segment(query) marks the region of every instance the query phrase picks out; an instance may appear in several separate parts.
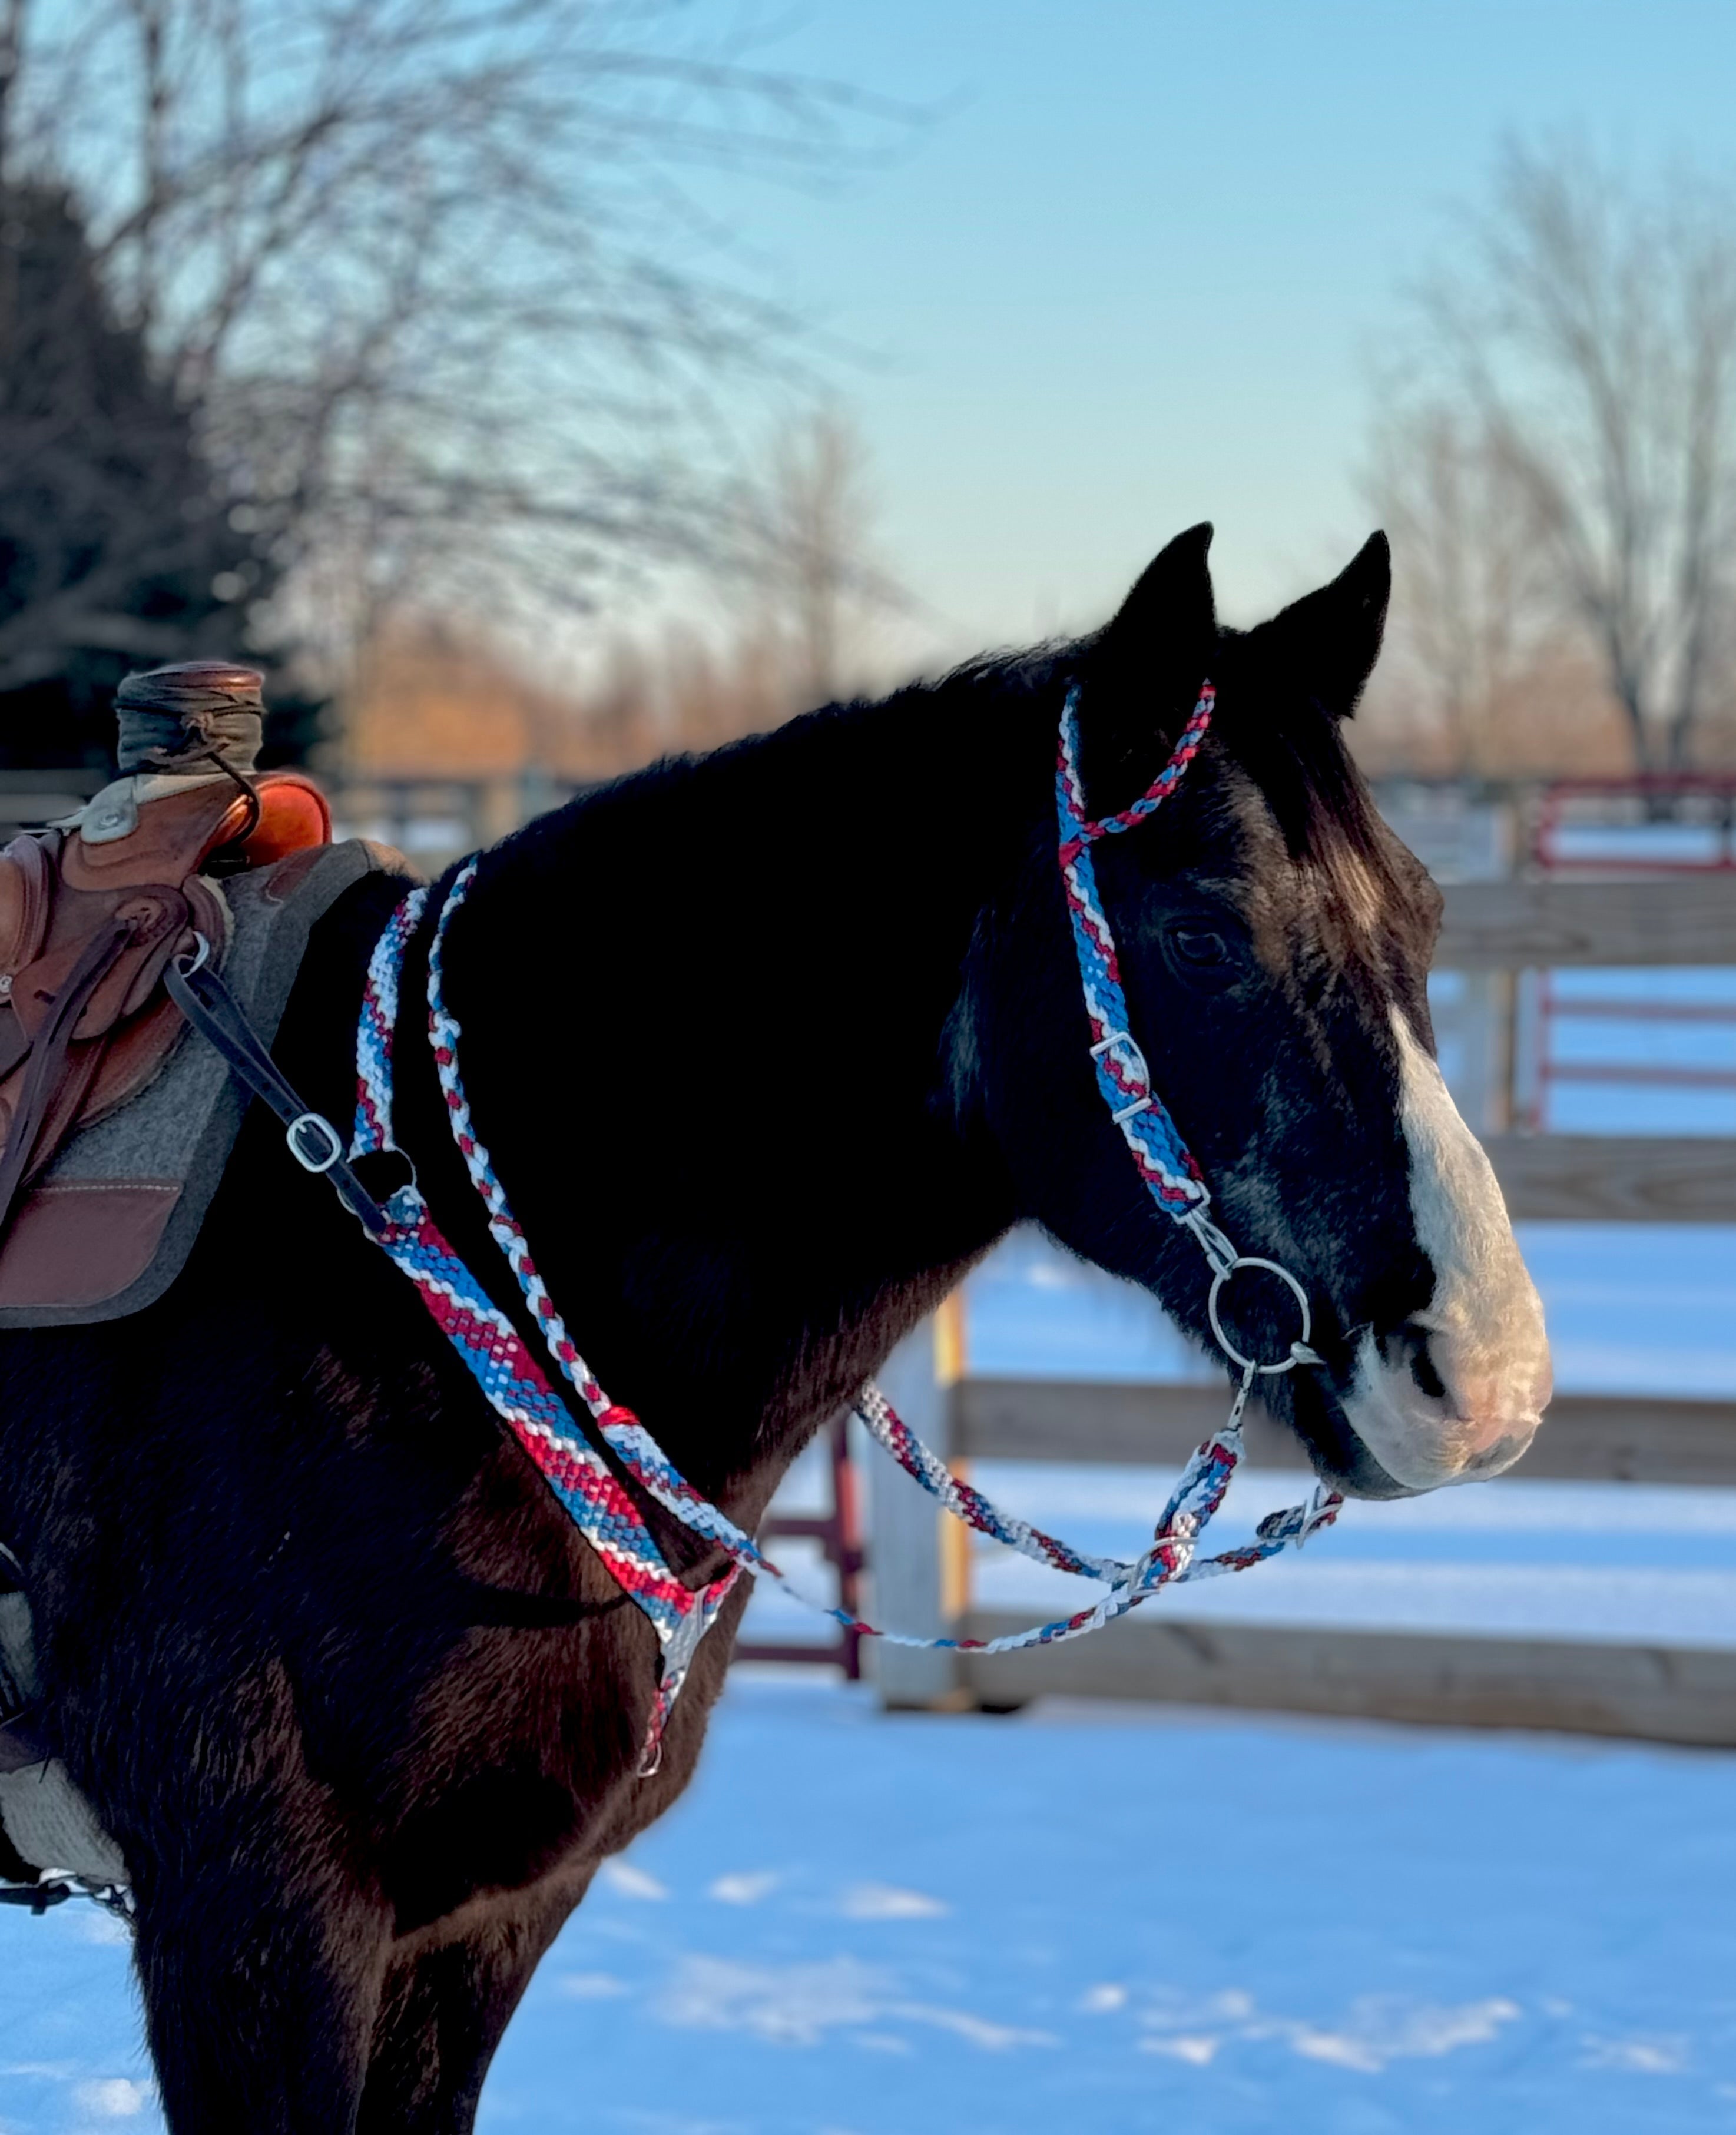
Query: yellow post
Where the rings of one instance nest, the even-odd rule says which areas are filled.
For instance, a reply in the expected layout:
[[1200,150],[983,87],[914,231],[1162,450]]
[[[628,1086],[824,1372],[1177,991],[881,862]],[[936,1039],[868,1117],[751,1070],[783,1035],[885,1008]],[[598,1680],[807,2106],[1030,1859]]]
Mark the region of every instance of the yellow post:
[[[949,1626],[957,1624],[968,1610],[971,1597],[971,1531],[948,1514],[941,1513],[941,1604],[943,1618]],[[967,1316],[963,1288],[948,1294],[934,1316],[934,1368],[937,1384],[948,1390],[966,1377],[968,1367]],[[965,1476],[967,1464],[962,1457],[953,1457],[949,1463],[956,1474]]]

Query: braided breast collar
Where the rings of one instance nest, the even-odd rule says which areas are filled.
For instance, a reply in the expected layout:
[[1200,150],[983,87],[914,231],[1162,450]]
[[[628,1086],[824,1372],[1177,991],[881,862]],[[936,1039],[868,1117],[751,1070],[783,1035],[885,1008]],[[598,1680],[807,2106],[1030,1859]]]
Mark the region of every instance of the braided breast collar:
[[[679,1473],[632,1411],[611,1402],[584,1360],[542,1279],[473,1117],[459,1069],[460,1025],[445,999],[444,962],[449,926],[477,879],[473,856],[454,877],[436,913],[428,962],[428,1033],[452,1134],[541,1340],[527,1343],[444,1237],[413,1177],[384,1203],[384,1227],[371,1234],[409,1279],[487,1398],[614,1579],[652,1624],[661,1657],[640,1770],[655,1770],[664,1726],[704,1634],[744,1571],[767,1580],[841,1624],[895,1644],[995,1653],[1059,1642],[1099,1629],[1168,1585],[1250,1567],[1331,1523],[1341,1500],[1317,1488],[1306,1503],[1267,1517],[1252,1543],[1208,1557],[1197,1554],[1197,1537],[1220,1505],[1242,1455],[1241,1417],[1256,1377],[1319,1362],[1307,1345],[1310,1306],[1302,1284],[1276,1263],[1239,1256],[1210,1216],[1210,1193],[1155,1088],[1144,1054],[1131,1034],[1114,938],[1097,888],[1091,847],[1148,819],[1180,782],[1210,728],[1216,694],[1208,682],[1164,771],[1133,806],[1109,818],[1088,817],[1078,767],[1078,685],[1062,713],[1056,786],[1060,863],[1091,1034],[1090,1053],[1098,1087],[1157,1205],[1197,1238],[1210,1267],[1210,1324],[1241,1378],[1228,1422],[1190,1457],[1141,1557],[1129,1561],[1084,1553],[997,1508],[958,1477],[904,1426],[870,1382],[855,1406],[869,1433],[914,1479],[963,1522],[1041,1563],[1102,1582],[1109,1591],[1078,1613],[991,1641],[889,1634],[800,1594],[748,1534]],[[403,956],[431,898],[427,888],[415,889],[394,913],[372,951],[356,1037],[357,1101],[349,1159],[392,1151],[392,1082]],[[1299,1307],[1302,1335],[1277,1362],[1260,1364],[1234,1349],[1220,1324],[1220,1295],[1240,1269],[1263,1268],[1287,1284]],[[696,1587],[684,1582],[657,1542],[634,1486],[696,1535],[721,1546],[731,1561],[720,1576]],[[546,1357],[577,1397],[579,1408],[552,1382]]]

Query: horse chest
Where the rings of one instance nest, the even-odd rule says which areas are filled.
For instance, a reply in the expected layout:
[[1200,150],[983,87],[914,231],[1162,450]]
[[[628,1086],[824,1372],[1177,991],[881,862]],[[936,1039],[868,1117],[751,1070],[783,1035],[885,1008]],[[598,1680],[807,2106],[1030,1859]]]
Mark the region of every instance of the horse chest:
[[710,1707],[721,1687],[736,1604],[730,1620],[699,1665],[666,1739],[664,1760],[654,1780],[636,1774],[642,1690],[651,1665],[641,1624],[617,1610],[571,1632],[489,1631],[468,1634],[427,1686],[408,1736],[373,1774],[382,1884],[403,1934],[458,1913],[481,1894],[524,1891],[552,1878],[586,1880],[599,1861],[648,1826],[686,1787],[696,1762]]

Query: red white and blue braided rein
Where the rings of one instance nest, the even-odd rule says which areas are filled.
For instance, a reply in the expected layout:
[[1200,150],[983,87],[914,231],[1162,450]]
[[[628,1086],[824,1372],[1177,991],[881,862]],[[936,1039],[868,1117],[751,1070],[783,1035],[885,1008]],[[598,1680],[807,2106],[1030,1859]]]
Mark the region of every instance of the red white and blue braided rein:
[[[378,1242],[409,1278],[489,1401],[614,1578],[648,1619],[660,1643],[661,1668],[647,1746],[647,1769],[700,1641],[742,1571],[765,1579],[846,1626],[900,1645],[999,1653],[1074,1639],[1117,1619],[1169,1585],[1245,1569],[1305,1539],[1335,1518],[1340,1499],[1317,1489],[1306,1503],[1268,1516],[1249,1545],[1201,1558],[1196,1547],[1244,1455],[1240,1421],[1256,1377],[1318,1361],[1307,1346],[1310,1309],[1302,1285],[1273,1262],[1239,1257],[1210,1217],[1210,1193],[1154,1087],[1144,1055],[1131,1035],[1114,939],[1097,888],[1091,846],[1148,818],[1180,782],[1210,726],[1215,695],[1209,682],[1163,773],[1132,807],[1103,820],[1088,817],[1078,770],[1078,686],[1063,710],[1056,786],[1060,861],[1091,1033],[1090,1053],[1100,1090],[1157,1206],[1193,1233],[1210,1266],[1210,1323],[1241,1377],[1228,1421],[1191,1456],[1142,1556],[1129,1561],[1084,1553],[998,1508],[951,1471],[900,1420],[870,1382],[855,1406],[870,1435],[924,1489],[965,1523],[1040,1563],[1103,1583],[1109,1591],[1086,1610],[993,1640],[915,1638],[881,1630],[799,1594],[750,1536],[680,1474],[633,1411],[611,1402],[584,1362],[541,1278],[487,1149],[478,1136],[459,1069],[460,1027],[445,1000],[444,965],[448,930],[477,877],[474,857],[457,874],[438,911],[428,959],[429,1036],[454,1140],[546,1348],[591,1418],[600,1446],[587,1435],[535,1353],[443,1236],[413,1179],[387,1200]],[[350,1160],[392,1150],[392,1073],[403,956],[430,896],[419,888],[395,910],[372,951],[356,1039],[357,1101]],[[1264,1365],[1239,1353],[1224,1333],[1219,1306],[1224,1288],[1245,1267],[1264,1268],[1288,1285],[1298,1305],[1302,1333],[1282,1359]],[[671,1566],[618,1469],[691,1532],[721,1547],[731,1561],[720,1576],[694,1590]]]

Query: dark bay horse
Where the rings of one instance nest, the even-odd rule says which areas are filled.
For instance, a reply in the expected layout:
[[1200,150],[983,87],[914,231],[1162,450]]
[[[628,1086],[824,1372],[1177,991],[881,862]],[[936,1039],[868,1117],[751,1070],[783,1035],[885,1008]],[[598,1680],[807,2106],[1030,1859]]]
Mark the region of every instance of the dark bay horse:
[[[1155,774],[1208,675],[1220,714],[1177,797],[1099,859],[1137,1036],[1240,1251],[1281,1261],[1307,1284],[1322,1368],[1282,1381],[1277,1396],[1323,1477],[1377,1498],[1498,1470],[1523,1451],[1549,1391],[1542,1322],[1491,1175],[1435,1070],[1424,985],[1439,900],[1421,868],[1380,824],[1340,736],[1378,653],[1389,582],[1380,537],[1333,583],[1247,635],[1216,625],[1202,527],[1171,544],[1103,631],[631,776],[536,822],[490,853],[451,936],[447,971],[474,1110],[554,1293],[602,1379],[735,1520],[752,1524],[796,1450],[1009,1225],[1029,1219],[1204,1331],[1206,1273],[1192,1242],[1155,1211],[1096,1093],[1055,855],[1052,772],[1062,697],[1080,683],[1084,778],[1098,812],[1126,806]],[[123,1322],[0,1337],[0,1531],[26,1571],[56,1745],[130,1864],[148,2030],[173,2135],[451,2135],[471,2128],[487,2065],[532,1970],[601,1862],[659,1814],[686,1784],[724,1673],[739,1599],[702,1648],[653,1779],[635,1775],[655,1681],[655,1642],[495,1420],[411,1290],[319,1182],[297,1171],[256,1106],[191,1266],[161,1303]],[[276,1051],[308,1100],[337,1121],[352,1107],[352,1033],[366,958],[397,892],[375,877],[322,922]],[[423,1034],[424,933],[407,969],[398,1130],[442,1226],[509,1312],[521,1309],[449,1138]],[[720,1568],[691,1536],[667,1531],[696,1581]]]

